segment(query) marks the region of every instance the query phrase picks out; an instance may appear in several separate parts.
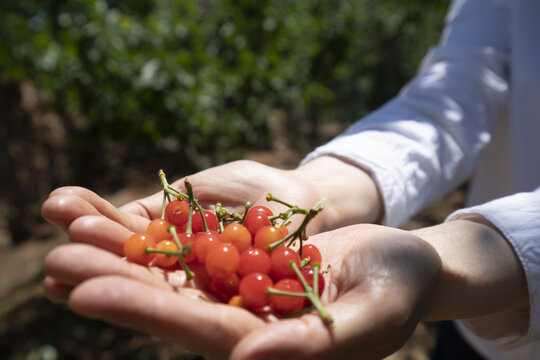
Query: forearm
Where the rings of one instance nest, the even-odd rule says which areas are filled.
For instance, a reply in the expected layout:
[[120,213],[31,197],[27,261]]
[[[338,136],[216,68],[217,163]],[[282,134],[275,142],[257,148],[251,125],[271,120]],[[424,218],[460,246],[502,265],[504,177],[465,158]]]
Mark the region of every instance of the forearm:
[[[412,231],[434,247],[442,260],[442,271],[437,285],[434,292],[432,301],[425,314],[424,320],[463,319],[527,308],[529,301],[525,275],[519,260],[513,249],[503,235],[494,229],[492,225],[479,215],[473,221],[465,220],[458,220],[431,227]],[[527,323],[515,325],[522,327],[526,327]]]
[[292,171],[299,181],[307,183],[322,197],[326,198],[325,209],[321,214],[321,220],[322,231],[326,231],[349,225],[360,223],[375,223],[380,222],[383,216],[383,207],[382,200],[376,184],[368,173],[361,168],[334,157],[322,156],[303,165]]

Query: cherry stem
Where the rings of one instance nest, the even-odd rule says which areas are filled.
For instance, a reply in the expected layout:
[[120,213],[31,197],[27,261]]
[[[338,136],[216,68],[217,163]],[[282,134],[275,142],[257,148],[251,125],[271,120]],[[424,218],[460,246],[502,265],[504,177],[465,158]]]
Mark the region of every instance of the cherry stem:
[[289,318],[294,318],[304,314],[309,313],[316,309],[312,306],[308,307],[306,307],[296,311],[284,314],[284,317]]
[[274,201],[284,205],[290,208],[293,208],[297,206],[295,206],[290,204],[274,196],[270,193],[269,192],[266,196],[266,200],[269,201]]
[[166,250],[162,250],[149,247],[148,248],[147,246],[146,251],[147,254],[152,253],[157,253],[164,254],[168,257],[173,256],[182,256],[182,251]]
[[245,204],[245,208],[244,213],[240,221],[239,220],[240,224],[243,224],[247,216],[249,208],[250,209],[252,205],[253,204],[249,201],[248,200]]
[[279,240],[266,246],[267,250],[270,252],[271,252],[276,248],[286,241],[290,239],[291,239],[291,243],[297,237],[298,233],[298,231],[296,230],[292,232],[286,235],[286,236]]
[[309,285],[297,265],[294,261],[290,261],[289,265],[293,270],[303,285],[306,296],[306,298],[310,300],[315,309],[318,313],[323,322],[329,326],[333,326],[334,322],[332,317],[330,313],[328,313],[320,301],[318,291],[318,283],[319,269],[320,267],[318,263],[314,263],[313,267],[314,269],[313,287],[309,286]]
[[169,184],[166,178],[164,171],[161,168],[158,173],[158,175],[162,184],[162,186],[163,190],[166,195],[168,200],[170,201],[170,197],[171,195],[175,197],[180,199],[186,197],[187,197],[187,195],[176,189]]
[[281,290],[270,287],[267,290],[267,296],[271,296],[278,295],[296,297],[309,298],[309,297],[308,293],[304,292],[300,293],[301,292],[294,292]]
[[315,294],[318,294],[318,289],[319,283],[318,285],[319,280],[319,276],[320,266],[318,263],[313,263],[313,270],[314,274],[313,281],[313,290]]
[[306,292],[310,292],[313,291],[312,287],[308,284],[305,278],[298,267],[296,263],[292,260],[288,263],[289,268],[290,267],[291,267],[301,282]]
[[165,213],[166,205],[168,197],[166,192],[164,190],[163,194],[162,209],[161,215],[161,219],[165,219]]
[[309,209],[300,226],[295,230],[283,238],[267,246],[268,251],[273,251],[277,247],[289,239],[291,239],[287,245],[288,247],[291,246],[296,238],[300,238],[300,243],[299,254],[302,258],[302,248],[303,240],[307,240],[306,228],[308,224],[319,212],[323,210],[324,204],[324,199],[320,199],[313,209]]
[[307,257],[303,259],[302,260],[300,264],[300,268],[303,268],[310,264],[311,259],[310,261],[310,257]]
[[[188,192],[188,197],[190,204],[190,209],[191,209],[192,203],[193,203],[201,217],[203,226],[203,230],[208,233],[209,229],[206,220],[204,216],[203,209],[195,198],[194,196],[192,184],[186,176],[184,183],[185,187]],[[192,211],[190,210],[190,217]]]
[[172,235],[175,242],[178,247],[179,251],[182,255],[178,256],[178,260],[183,270],[185,271],[187,280],[189,280],[193,279],[194,275],[194,274],[185,263],[184,260],[184,256],[186,256],[186,254],[184,254],[183,247],[179,240],[178,235],[176,231],[176,227],[175,226],[171,226],[167,229]]

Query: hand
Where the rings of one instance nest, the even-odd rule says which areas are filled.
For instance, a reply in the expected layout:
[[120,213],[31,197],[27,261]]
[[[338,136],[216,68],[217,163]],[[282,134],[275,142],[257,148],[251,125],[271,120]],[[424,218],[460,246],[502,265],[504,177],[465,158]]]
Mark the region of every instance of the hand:
[[237,360],[257,358],[282,359],[380,359],[398,350],[406,341],[429,307],[432,299],[431,294],[437,282],[441,268],[441,261],[435,250],[423,240],[408,232],[381,226],[364,224],[351,226],[313,236],[310,241],[318,246],[323,254],[323,268],[328,264],[332,265],[322,299],[335,321],[334,328],[325,327],[317,314],[308,314],[299,318],[283,320],[255,328],[236,345],[231,358]]
[[[336,325],[333,329],[326,328],[316,315],[306,315],[299,319],[268,323],[244,310],[205,301],[197,290],[198,282],[190,288],[185,286],[183,272],[169,273],[128,263],[121,259],[121,242],[131,231],[123,225],[139,221],[116,210],[96,195],[83,189],[70,189],[79,193],[79,200],[64,201],[64,212],[69,201],[78,202],[78,206],[67,213],[85,210],[101,211],[102,215],[88,215],[77,218],[67,227],[72,241],[88,243],[65,245],[54,250],[46,259],[45,270],[48,275],[45,281],[46,294],[54,301],[68,300],[72,309],[84,316],[100,319],[117,325],[132,327],[175,342],[192,351],[214,358],[226,358],[232,353],[233,358],[243,359],[258,354],[271,354],[293,358],[328,358],[329,354],[340,354],[339,358],[356,358],[360,352],[375,358],[389,354],[402,345],[421,317],[426,303],[425,293],[438,273],[438,259],[433,250],[418,238],[406,232],[377,226],[355,226],[311,237],[324,254],[325,261],[333,266],[323,300],[329,304],[327,308],[334,317]],[[53,196],[65,196],[59,191]]]

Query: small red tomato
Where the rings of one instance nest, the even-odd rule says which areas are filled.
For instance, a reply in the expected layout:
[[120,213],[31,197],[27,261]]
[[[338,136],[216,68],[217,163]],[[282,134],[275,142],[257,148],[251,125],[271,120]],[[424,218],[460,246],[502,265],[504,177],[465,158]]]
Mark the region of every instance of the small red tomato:
[[271,257],[271,276],[275,281],[285,278],[296,278],[296,274],[289,264],[292,260],[300,269],[300,258],[296,252],[296,251],[286,247],[281,247],[283,248],[278,248],[272,252]]
[[150,236],[146,234],[139,233],[135,233],[128,238],[125,242],[123,246],[124,253],[128,261],[129,261],[143,265],[148,265],[155,257],[155,253],[147,254],[146,251],[147,248],[155,248],[156,244],[155,240]]
[[270,272],[271,266],[270,257],[267,252],[261,249],[255,247],[251,247],[243,251],[240,255],[240,262],[238,270],[238,274],[242,277],[244,277],[249,274],[255,272],[267,274]]
[[[165,268],[172,266],[178,262],[178,257],[160,253],[156,253],[155,260],[155,265]],[[178,251],[178,247],[173,241],[167,240],[163,240],[156,244],[156,248],[159,250]]]
[[235,273],[237,271],[240,261],[240,255],[235,246],[230,243],[221,242],[210,248],[205,260],[205,267],[211,278],[224,279]]
[[237,223],[231,223],[225,227],[221,237],[224,242],[229,242],[236,246],[239,252],[243,252],[245,250],[251,245],[252,239],[251,235],[249,231],[246,227],[241,224]]
[[[266,251],[270,251],[267,247],[271,244],[276,242],[283,238],[283,234],[279,228],[272,226],[262,226],[257,232],[254,239],[254,245],[257,247]],[[280,246],[284,246],[284,242]]]
[[[293,312],[299,310],[303,307],[305,302],[305,298],[301,297],[282,295],[272,295],[269,300],[271,307],[275,310],[282,313],[288,313]],[[278,290],[297,293],[303,293],[304,290],[300,282],[294,279],[287,278],[279,281],[272,287]]]
[[165,216],[168,221],[172,224],[176,226],[180,227],[188,222],[189,214],[189,204],[185,201],[175,200],[168,203],[165,209]]
[[[315,262],[321,264],[322,258],[322,256],[320,252],[316,246],[312,244],[307,244],[302,246],[302,260],[309,257],[310,261],[309,260],[309,264],[313,264]],[[299,256],[300,255],[300,251],[298,251]]]
[[242,279],[239,284],[239,294],[241,295],[243,304],[247,307],[254,310],[262,308],[268,304],[267,289],[273,285],[272,279],[268,275],[259,273],[251,273]]
[[264,214],[262,214],[258,212],[250,214],[247,215],[245,221],[244,219],[243,225],[248,229],[254,239],[256,233],[261,227],[265,226],[269,226],[272,224],[271,223],[268,217]]
[[151,236],[157,241],[166,240],[171,240],[173,237],[171,233],[168,230],[171,225],[167,220],[163,219],[154,219],[148,224],[147,228],[146,233]]
[[[219,227],[219,221],[217,217],[213,212],[209,211],[203,211],[204,218],[206,222],[209,231],[218,231]],[[199,213],[194,213],[192,219],[192,231],[195,235],[200,232],[205,232],[201,214]]]

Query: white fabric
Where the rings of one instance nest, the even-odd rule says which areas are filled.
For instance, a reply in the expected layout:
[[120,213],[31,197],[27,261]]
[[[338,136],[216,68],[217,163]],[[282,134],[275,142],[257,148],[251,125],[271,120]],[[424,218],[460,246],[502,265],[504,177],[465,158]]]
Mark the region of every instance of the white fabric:
[[540,359],[540,255],[540,204],[537,193],[531,192],[540,185],[540,62],[540,0],[457,0],[452,3],[441,42],[426,55],[417,75],[394,99],[352,126],[334,140],[316,149],[304,159],[304,163],[323,155],[338,156],[369,170],[381,191],[385,207],[387,225],[399,226],[427,204],[439,198],[472,176],[469,205],[475,205],[503,197],[496,205],[486,204],[465,211],[475,211],[484,215],[504,231],[523,263],[530,291],[531,313],[529,333],[509,343],[522,347],[512,352],[493,349],[501,342],[484,342],[467,331],[465,335],[482,353],[492,359]]

